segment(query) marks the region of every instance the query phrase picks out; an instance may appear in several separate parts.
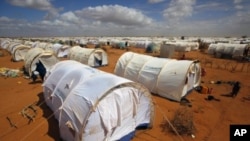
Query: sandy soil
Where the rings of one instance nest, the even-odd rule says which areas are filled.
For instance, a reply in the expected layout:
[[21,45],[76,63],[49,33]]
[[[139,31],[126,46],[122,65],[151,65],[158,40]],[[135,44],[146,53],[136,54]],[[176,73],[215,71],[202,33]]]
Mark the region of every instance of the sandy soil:
[[[207,94],[201,94],[195,91],[194,91],[186,97],[192,103],[191,107],[181,105],[180,103],[171,101],[157,96],[152,96],[155,103],[155,116],[154,125],[152,129],[137,131],[133,141],[166,141],[164,140],[173,141],[183,140],[188,141],[194,140],[199,141],[229,141],[229,124],[250,124],[250,100],[246,99],[250,96],[250,63],[240,63],[233,60],[220,59],[216,59],[198,51],[191,52],[186,52],[186,59],[199,59],[202,65],[206,70],[207,74],[202,79],[204,86],[212,87],[213,91],[212,95],[221,101],[206,101]],[[0,83],[0,140],[3,141],[21,140],[25,141],[29,140],[46,141],[60,140],[60,136],[57,121],[55,120],[51,111],[44,102],[42,91],[42,82],[34,83],[32,85],[31,80],[26,79],[22,76],[13,78],[0,76]],[[184,108],[193,114],[193,119],[196,130],[195,129],[194,138],[189,135],[178,136],[178,135],[165,130],[161,125],[164,121],[171,120],[175,112],[178,108]],[[108,72],[113,73],[116,62],[122,53],[126,52],[126,50],[114,49],[108,48],[107,52],[109,56],[109,65],[98,69]],[[209,81],[218,81],[218,80],[223,82],[240,80],[242,88],[238,96],[234,98],[225,95],[231,92],[232,86],[224,83],[220,84],[210,84]],[[0,58],[0,68],[5,67],[15,69],[20,69],[24,64],[24,62],[11,62],[11,56],[6,52],[4,52],[4,56]],[[24,108],[33,104],[37,114],[33,121],[23,117],[21,113]],[[144,53],[144,50],[132,48],[131,51],[140,53]],[[156,56],[159,54],[149,54],[148,55]],[[178,56],[177,52],[174,57],[175,58],[179,57]],[[35,112],[30,109],[31,115]],[[12,127],[8,119],[13,123]]]

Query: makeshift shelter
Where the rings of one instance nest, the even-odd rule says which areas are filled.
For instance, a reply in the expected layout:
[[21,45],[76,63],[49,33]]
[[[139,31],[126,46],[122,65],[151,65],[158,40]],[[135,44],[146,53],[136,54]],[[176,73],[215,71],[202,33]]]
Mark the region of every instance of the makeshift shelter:
[[58,49],[57,56],[58,57],[62,58],[63,57],[67,57],[69,53],[71,46],[65,45],[62,46],[62,47]]
[[82,48],[79,46],[75,46],[71,48],[69,52],[68,57],[71,60],[75,60],[84,64],[88,65],[92,67],[98,67],[106,65],[108,65],[108,58],[107,54],[103,49],[99,48],[94,49],[92,48]]
[[31,47],[29,46],[23,45],[19,45],[15,47],[12,53],[12,60],[15,61],[23,61],[27,53]]
[[8,52],[12,54],[15,47],[21,45],[21,43],[13,42],[11,42],[9,46],[6,48]]
[[[46,72],[48,70],[55,64],[59,61],[56,56],[54,56],[53,52],[49,52],[44,50],[45,49],[40,48],[36,47],[38,48],[31,48],[27,53],[25,56],[24,61],[24,68],[26,72],[27,72],[29,76],[32,76],[33,72],[36,71],[40,74],[44,74],[47,73],[43,71],[45,68]],[[37,70],[38,69],[40,70]]]
[[246,51],[249,46],[250,45],[244,44],[239,44],[223,43],[218,43],[216,44],[210,44],[208,50],[208,54],[213,55],[214,55],[218,58],[226,58],[224,57],[231,58],[242,58],[244,55],[244,51]]
[[0,47],[3,49],[7,49],[11,42],[9,39],[2,39],[1,42]]
[[160,47],[160,57],[165,58],[170,58],[174,55],[175,49],[175,45],[171,44],[162,44]]
[[[234,48],[232,56],[232,58],[236,59],[239,58],[246,57],[249,51],[250,47],[250,45],[246,44],[239,44],[238,46]],[[245,52],[246,51],[248,52]]]
[[207,52],[207,53],[211,55],[215,55],[216,51],[217,44],[213,43],[209,44],[209,46]]
[[54,111],[55,117],[58,120],[60,133],[62,139],[71,141],[73,140],[88,141],[119,140],[130,140],[130,138],[134,133],[137,128],[147,128],[152,127],[154,113],[154,109],[150,93],[143,85],[136,83],[124,78],[92,68],[73,60],[64,60],[66,61],[61,61],[53,66],[47,73],[43,85],[44,98],[48,106]]
[[198,61],[180,60],[168,59],[164,58],[160,58],[129,52],[122,54],[117,63],[115,68],[114,73],[118,75],[142,84],[148,88],[151,92],[172,100],[179,101],[192,90],[196,87],[200,85],[201,75],[201,70],[200,65]]

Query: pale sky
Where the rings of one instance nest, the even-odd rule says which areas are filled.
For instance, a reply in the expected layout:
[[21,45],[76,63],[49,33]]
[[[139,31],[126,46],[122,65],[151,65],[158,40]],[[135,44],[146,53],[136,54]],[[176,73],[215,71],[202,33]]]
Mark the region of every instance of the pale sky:
[[65,37],[76,36],[224,36],[240,36],[245,35],[250,36],[250,0],[0,0],[0,37],[21,37],[38,37],[61,36]]

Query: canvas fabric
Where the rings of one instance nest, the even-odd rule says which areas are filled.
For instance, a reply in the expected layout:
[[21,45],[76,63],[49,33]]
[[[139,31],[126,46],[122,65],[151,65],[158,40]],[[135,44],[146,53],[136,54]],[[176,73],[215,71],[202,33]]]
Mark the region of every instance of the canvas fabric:
[[28,46],[20,45],[16,47],[13,52],[12,56],[14,61],[20,61],[24,60],[25,56],[29,50],[31,48]]
[[[152,101],[149,93],[142,85],[139,90],[138,87],[135,87],[136,83],[124,78],[119,77],[112,74],[106,73],[82,64],[76,61],[70,60],[62,61],[54,65],[48,72],[44,83],[43,84],[45,101],[54,112],[55,116],[59,123],[61,137],[65,140],[117,140],[129,133],[135,130],[138,125],[151,122],[152,112]],[[67,126],[71,125],[72,129]]]
[[[108,57],[105,51],[101,49],[84,48],[77,46],[70,48],[70,52],[68,57],[69,59],[78,61],[82,63],[83,64],[88,65],[92,67],[96,67],[106,65],[108,64]],[[96,62],[97,60],[101,61],[101,64],[100,64]]]
[[[183,60],[178,60],[162,58],[158,58],[150,56],[128,52],[120,57],[116,65],[114,73],[118,75],[142,84],[148,88],[151,92],[173,100],[178,101],[187,94],[187,92],[191,90],[200,83],[199,63],[194,64],[193,61]],[[197,66],[195,70],[192,75],[189,75],[191,65]],[[185,82],[187,78],[188,82],[186,84]]]

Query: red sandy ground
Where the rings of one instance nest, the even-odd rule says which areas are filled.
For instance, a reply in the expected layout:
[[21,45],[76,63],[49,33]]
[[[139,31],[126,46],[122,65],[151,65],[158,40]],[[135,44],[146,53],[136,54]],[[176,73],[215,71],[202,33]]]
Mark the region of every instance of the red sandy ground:
[[[250,124],[250,100],[245,99],[250,97],[250,67],[249,63],[243,64],[232,60],[216,59],[198,51],[186,52],[186,59],[197,59],[201,60],[201,65],[206,69],[207,75],[202,77],[203,85],[214,88],[212,95],[221,101],[206,101],[207,94],[201,94],[195,91],[188,95],[188,100],[191,101],[192,107],[183,106],[178,103],[153,95],[152,97],[155,103],[155,116],[153,128],[146,130],[138,131],[132,141],[176,141],[180,140],[191,141],[229,141],[229,124]],[[60,136],[57,121],[55,120],[51,111],[44,102],[43,98],[41,82],[31,84],[31,80],[25,78],[21,76],[22,77],[8,78],[0,77],[0,141],[14,141],[18,140],[29,141],[47,141],[60,140]],[[178,108],[185,108],[193,113],[194,121],[196,130],[194,134],[196,138],[193,138],[189,135],[185,135],[179,136],[168,131],[164,131],[160,124],[167,120],[171,120],[175,112]],[[109,65],[98,69],[108,72],[113,73],[114,68],[117,60],[125,50],[107,48],[107,52],[109,57]],[[242,88],[236,98],[227,97],[222,95],[231,92],[232,86],[228,84],[222,84],[218,85],[214,84],[209,84],[211,80],[215,81],[219,80],[224,81],[240,81]],[[29,123],[28,119],[23,117],[20,113],[25,106],[35,103],[37,101],[37,115],[34,120],[35,121]],[[11,57],[6,51],[4,56],[0,58],[0,67],[19,69],[24,65],[24,62],[11,62]],[[130,51],[136,52],[144,54],[144,50],[140,49],[131,48]],[[7,117],[15,124],[17,128],[11,126],[7,118]],[[152,54],[147,55],[157,56],[159,54]],[[210,64],[205,62],[212,62],[212,68]],[[179,54],[175,54],[175,59]]]

